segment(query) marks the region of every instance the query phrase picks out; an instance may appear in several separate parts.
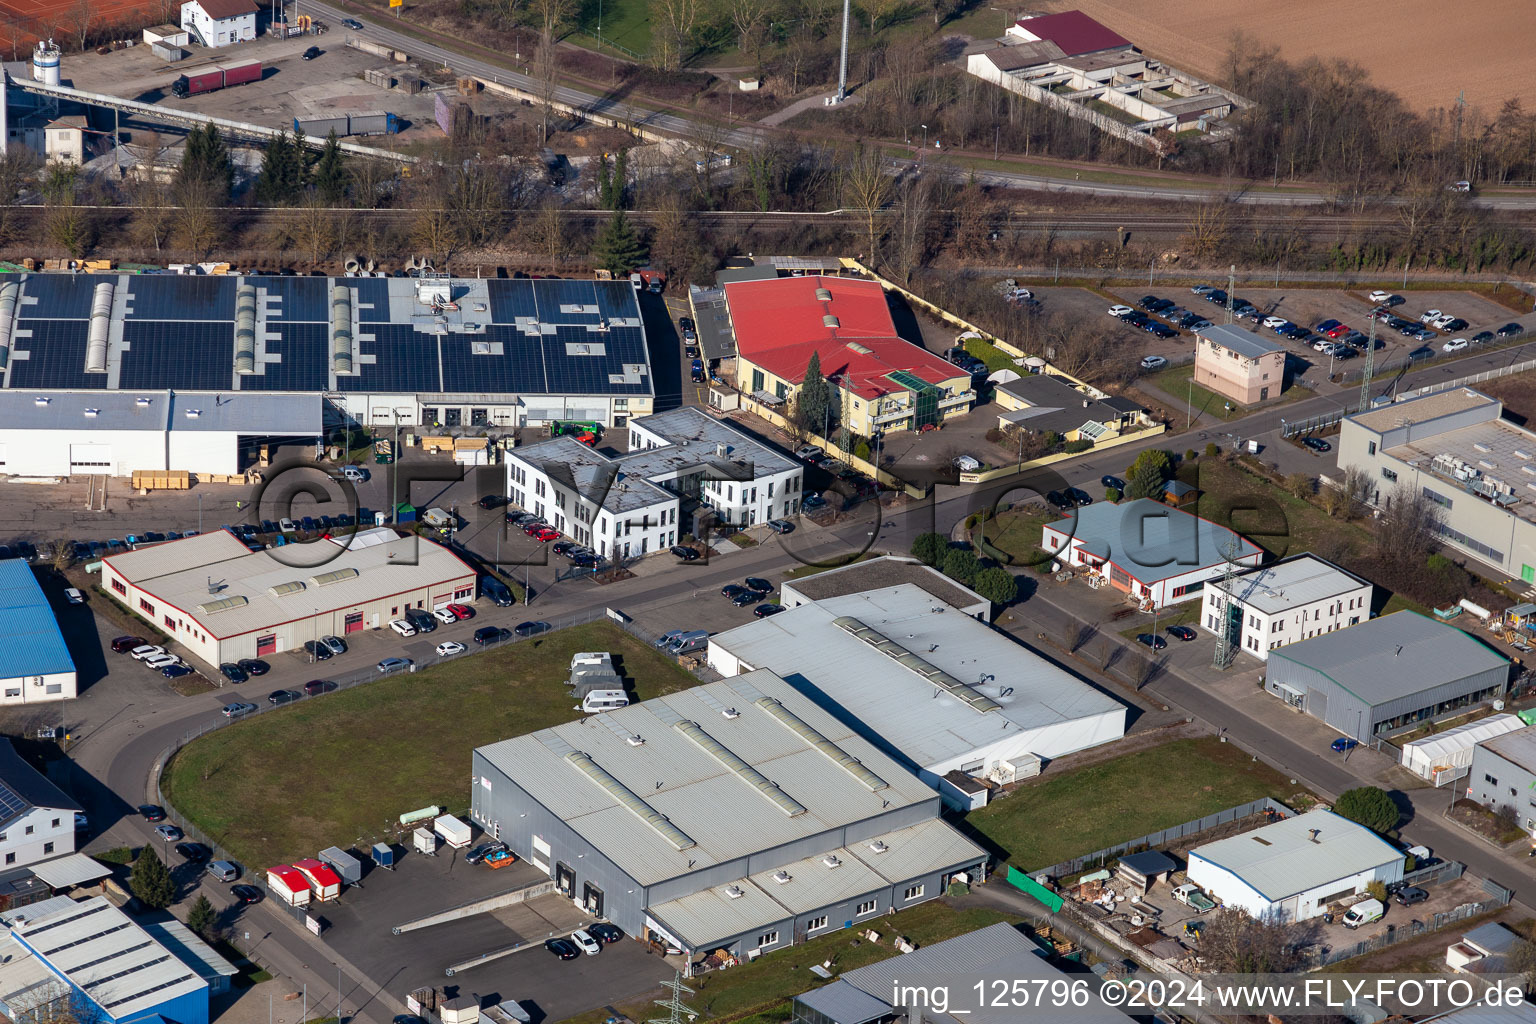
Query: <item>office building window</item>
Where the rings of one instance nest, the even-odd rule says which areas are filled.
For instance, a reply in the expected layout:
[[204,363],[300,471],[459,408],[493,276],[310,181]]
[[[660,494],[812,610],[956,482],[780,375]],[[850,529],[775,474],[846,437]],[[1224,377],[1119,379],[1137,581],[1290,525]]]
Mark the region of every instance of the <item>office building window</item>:
[[905,889],[903,898],[906,900],[912,900],[921,897],[924,892],[924,885],[918,884],[919,885],[910,886]]
[[1396,482],[1398,479],[1398,474],[1393,470],[1383,467],[1381,472],[1384,479],[1390,482]]
[[828,918],[825,914],[812,919],[807,922],[807,932],[814,931],[827,927]]
[[859,903],[856,909],[857,915],[861,916],[869,914],[874,912],[877,906],[877,901],[872,899]]
[[772,945],[777,944],[779,940],[779,932],[776,930],[760,934],[757,939],[757,946],[760,948]]

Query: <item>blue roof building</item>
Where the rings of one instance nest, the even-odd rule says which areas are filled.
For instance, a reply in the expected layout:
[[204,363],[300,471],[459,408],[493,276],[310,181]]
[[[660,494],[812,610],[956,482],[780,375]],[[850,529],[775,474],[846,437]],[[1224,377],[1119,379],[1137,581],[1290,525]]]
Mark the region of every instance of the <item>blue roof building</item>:
[[0,705],[48,702],[76,697],[77,693],[76,669],[55,616],[30,566],[20,559],[0,560]]

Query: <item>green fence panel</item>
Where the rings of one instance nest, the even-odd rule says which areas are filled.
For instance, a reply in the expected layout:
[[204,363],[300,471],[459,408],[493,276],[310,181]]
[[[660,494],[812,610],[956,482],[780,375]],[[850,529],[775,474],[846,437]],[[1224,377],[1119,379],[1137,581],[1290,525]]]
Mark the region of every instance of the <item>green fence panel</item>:
[[1007,869],[1006,879],[1008,883],[1047,906],[1052,913],[1059,912],[1064,903],[1063,897],[1045,887],[1011,865]]

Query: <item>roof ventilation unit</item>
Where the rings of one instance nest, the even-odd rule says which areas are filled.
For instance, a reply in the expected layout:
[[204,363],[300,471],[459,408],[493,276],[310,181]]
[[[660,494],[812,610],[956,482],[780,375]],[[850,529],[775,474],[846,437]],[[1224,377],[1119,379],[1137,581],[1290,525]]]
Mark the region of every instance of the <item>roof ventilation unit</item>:
[[95,286],[88,329],[86,357],[84,373],[107,373],[108,337],[112,322],[112,311],[115,286],[110,282],[101,282]]
[[723,709],[721,713],[726,719],[733,720],[740,717],[740,713],[736,708],[732,707]]
[[842,862],[835,854],[829,854],[823,858],[823,863],[830,869],[834,869],[840,866]]
[[832,328],[837,328],[841,325],[837,316],[830,314],[823,315],[822,321],[825,327]]
[[84,409],[84,415],[88,418],[96,418],[99,414],[99,409],[88,407]]
[[148,408],[151,404],[151,399],[144,397],[136,398],[135,405],[140,408]]
[[726,894],[731,900],[742,898],[745,894],[741,888],[735,885],[726,886]]
[[626,743],[633,747],[639,747],[644,745],[645,741],[643,737],[637,734],[631,734],[626,739]]
[[339,375],[351,375],[355,372],[353,362],[353,326],[352,291],[345,286],[337,285],[332,290],[331,314],[332,370]]
[[202,410],[193,408],[185,410],[185,414],[186,418],[191,419],[199,418]]
[[785,884],[791,881],[793,877],[786,871],[781,869],[774,872],[772,876],[773,880],[778,884]]
[[42,396],[38,396],[34,398],[34,404],[39,407],[46,407],[51,403],[51,398]]
[[869,844],[869,849],[876,854],[881,854],[888,852],[889,848],[887,844],[882,841],[877,840]]
[[822,287],[817,287],[815,294],[817,300],[824,302],[831,301],[833,297],[829,289]]
[[4,370],[8,364],[11,338],[16,310],[19,300],[20,287],[16,279],[0,284],[0,371]]
[[236,299],[235,338],[235,354],[234,369],[237,374],[246,375],[255,374],[256,320],[256,288],[250,284],[241,284],[237,290]]

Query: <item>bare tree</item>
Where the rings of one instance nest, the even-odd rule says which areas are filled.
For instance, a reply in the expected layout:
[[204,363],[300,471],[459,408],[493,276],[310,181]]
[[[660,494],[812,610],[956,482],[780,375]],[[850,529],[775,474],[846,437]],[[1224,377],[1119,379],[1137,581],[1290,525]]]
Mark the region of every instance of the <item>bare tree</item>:
[[1288,973],[1304,966],[1306,946],[1315,941],[1318,929],[1315,921],[1295,923],[1286,921],[1274,915],[1256,918],[1239,909],[1222,908],[1207,917],[1201,935],[1200,948],[1213,970],[1223,973],[1245,974]]
[[893,262],[896,275],[903,285],[911,285],[913,272],[928,262],[934,240],[933,215],[936,204],[934,194],[939,187],[935,176],[921,175],[907,177],[900,186],[896,214],[896,234]]
[[731,0],[730,9],[731,20],[737,34],[739,47],[742,53],[749,55],[755,67],[761,68],[762,32],[763,26],[768,14],[768,0]]
[[877,147],[869,147],[860,143],[842,167],[842,180],[845,202],[864,217],[866,232],[866,260],[871,269],[879,266],[880,221],[881,213],[889,200],[893,189],[893,181],[887,170],[882,154]]
[[653,34],[653,47],[657,51],[654,55],[663,70],[677,70],[686,55],[685,51],[690,47],[700,11],[700,0],[651,0],[650,10],[653,23],[660,31],[659,36]]
[[297,209],[293,226],[293,236],[295,244],[308,260],[310,267],[315,268],[334,249],[336,234],[332,211],[325,205],[317,193],[311,191],[306,194],[304,199]]
[[1376,523],[1375,540],[1378,557],[1393,564],[1421,563],[1438,540],[1444,521],[1444,509],[1405,482],[1394,488]]
[[13,212],[28,184],[40,167],[40,159],[26,146],[11,145],[4,153],[0,153],[0,240],[8,239],[11,227]]
[[1373,481],[1371,476],[1366,470],[1356,467],[1342,469],[1335,482],[1321,490],[1320,495],[1324,509],[1332,518],[1350,519],[1359,514],[1361,507],[1369,498]]
[[564,213],[556,200],[551,200],[538,208],[534,215],[531,232],[537,248],[552,264],[558,264],[566,250],[568,239]]
[[1202,260],[1217,256],[1224,247],[1230,230],[1228,205],[1223,199],[1213,199],[1199,204],[1190,218],[1183,242],[1184,247],[1195,260]]
[[91,29],[96,20],[98,13],[95,0],[76,0],[69,9],[68,19],[71,28],[78,38],[79,48],[83,51],[87,48]]
[[176,191],[177,210],[174,220],[176,233],[182,246],[195,261],[205,258],[222,236],[225,228],[226,214],[212,184],[195,180],[184,183]]
[[540,33],[535,59],[537,66],[541,101],[543,108],[541,128],[541,142],[547,143],[553,114],[553,101],[556,88],[556,45],[560,32],[576,9],[575,0],[533,0],[532,10],[537,19]]
[[432,256],[445,262],[461,244],[456,229],[456,215],[440,204],[430,204],[419,209],[411,224],[411,243]]

